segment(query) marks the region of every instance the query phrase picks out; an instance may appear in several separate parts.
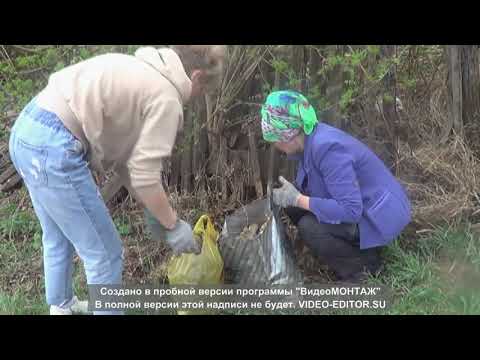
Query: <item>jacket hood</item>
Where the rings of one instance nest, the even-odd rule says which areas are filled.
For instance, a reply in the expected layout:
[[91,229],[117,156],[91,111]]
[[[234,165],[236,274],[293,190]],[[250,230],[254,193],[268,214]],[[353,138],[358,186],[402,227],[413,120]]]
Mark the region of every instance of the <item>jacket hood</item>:
[[185,104],[190,100],[192,88],[192,83],[185,71],[184,67],[179,57],[173,50],[166,48],[158,49],[151,47],[144,47],[137,50],[135,54],[135,57],[150,65],[160,73],[172,83],[180,94],[182,99],[183,104]]

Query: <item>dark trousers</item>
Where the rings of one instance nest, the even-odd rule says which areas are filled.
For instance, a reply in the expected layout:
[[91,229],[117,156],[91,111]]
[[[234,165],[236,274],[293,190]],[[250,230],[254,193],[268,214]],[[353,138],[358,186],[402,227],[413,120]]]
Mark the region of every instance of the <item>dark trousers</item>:
[[358,225],[348,224],[335,225],[320,223],[313,213],[297,208],[287,208],[286,212],[298,230],[300,238],[319,260],[326,264],[331,271],[335,274],[339,281],[358,281],[364,278],[365,273],[377,274],[381,266],[381,257],[377,248],[364,250],[360,249]]

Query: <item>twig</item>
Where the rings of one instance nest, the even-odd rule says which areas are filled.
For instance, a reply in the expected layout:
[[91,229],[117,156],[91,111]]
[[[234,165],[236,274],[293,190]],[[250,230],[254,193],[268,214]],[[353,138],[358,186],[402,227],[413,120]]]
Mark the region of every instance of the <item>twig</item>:
[[17,174],[15,175],[9,179],[8,179],[6,183],[2,185],[0,185],[0,193],[9,191],[11,189],[21,182],[22,181],[22,177],[19,175]]
[[260,103],[256,103],[248,102],[238,101],[238,102],[234,104],[228,108],[225,109],[225,112],[228,112],[232,110],[232,109],[242,105],[252,106],[253,107],[258,107],[260,108],[264,105]]
[[29,70],[28,70],[17,72],[17,75],[30,75],[30,74],[44,70],[45,70],[45,67],[39,67],[41,68],[37,68]]
[[319,49],[312,45],[305,45],[307,49],[311,49],[315,50],[321,59],[325,61],[327,60],[321,53],[321,51]]
[[428,92],[429,91],[432,84],[435,79],[438,72],[441,66],[441,64],[439,64],[436,68],[433,75],[431,79],[427,85],[425,90],[423,94],[419,96],[419,99],[422,100],[427,96]]
[[36,48],[32,49],[28,48],[18,45],[9,45],[12,47],[16,49],[24,52],[33,53],[37,53],[41,51],[53,48],[53,46],[49,46],[43,47],[40,49]]
[[228,130],[238,125],[242,124],[245,126],[247,126],[254,122],[258,120],[258,117],[254,116],[248,116],[249,119],[244,119],[231,123],[226,126],[224,130]]
[[16,74],[17,72],[15,68],[14,64],[9,55],[4,45],[0,46],[2,47],[3,51],[6,56],[6,58],[9,62],[13,69]]
[[12,164],[8,169],[1,174],[0,175],[0,184],[1,184],[7,180],[11,177],[16,174],[16,170],[14,166]]
[[[371,78],[367,71],[366,70],[361,63],[360,61],[359,65],[362,70],[366,76],[369,81]],[[350,46],[352,45],[348,45],[348,47],[352,53],[354,53],[354,49]]]

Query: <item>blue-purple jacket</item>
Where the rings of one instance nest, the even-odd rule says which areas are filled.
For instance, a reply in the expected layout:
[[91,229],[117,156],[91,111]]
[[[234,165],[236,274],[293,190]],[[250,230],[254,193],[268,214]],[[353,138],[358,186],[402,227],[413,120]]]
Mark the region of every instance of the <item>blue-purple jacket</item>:
[[394,240],[411,221],[411,205],[404,189],[383,162],[364,144],[341,130],[325,124],[320,123],[312,134],[306,137],[303,157],[296,158],[300,160],[296,183],[298,188],[306,195],[311,197],[310,204],[311,211],[315,214],[319,222],[330,224],[351,223],[359,225],[360,237],[360,248],[365,249],[387,245]]

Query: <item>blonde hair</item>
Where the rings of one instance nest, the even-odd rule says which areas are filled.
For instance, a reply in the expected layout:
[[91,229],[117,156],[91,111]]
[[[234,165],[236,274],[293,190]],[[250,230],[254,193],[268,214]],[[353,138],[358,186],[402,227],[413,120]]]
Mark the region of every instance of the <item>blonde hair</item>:
[[195,70],[203,70],[206,76],[205,80],[207,84],[207,87],[212,88],[220,86],[220,82],[222,79],[227,51],[226,45],[171,45],[170,48],[176,52],[180,59],[188,75],[190,75]]

